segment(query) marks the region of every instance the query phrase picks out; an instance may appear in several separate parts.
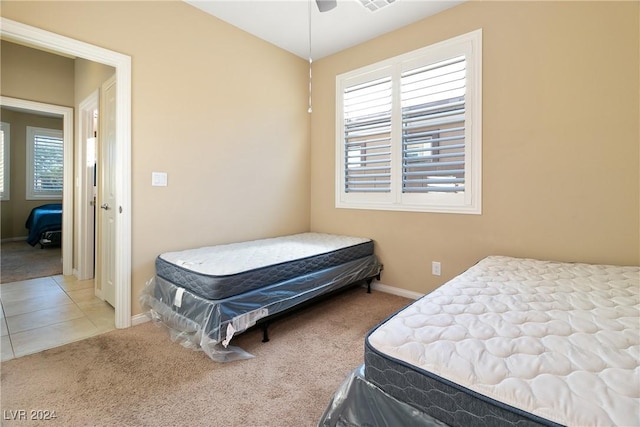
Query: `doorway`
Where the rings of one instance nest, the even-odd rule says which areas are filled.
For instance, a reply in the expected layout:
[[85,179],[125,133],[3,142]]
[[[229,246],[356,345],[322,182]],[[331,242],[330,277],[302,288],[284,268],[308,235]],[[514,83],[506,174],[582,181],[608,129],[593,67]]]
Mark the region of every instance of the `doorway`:
[[[113,274],[115,297],[115,324],[117,328],[125,328],[131,326],[131,57],[119,53],[7,19],[1,17],[0,37],[7,40],[46,50],[51,52],[89,60],[115,67],[117,84],[116,89],[115,114],[116,126],[114,138],[115,149],[114,168],[117,173],[114,180],[114,209],[118,210],[114,218]],[[72,217],[68,216],[66,224],[63,216],[63,241],[67,241],[70,246],[73,242],[73,226]],[[70,158],[69,168],[65,168],[65,184],[69,180],[72,190],[74,182],[72,158]],[[71,258],[63,256],[63,268],[68,267],[65,273],[71,274]],[[69,191],[69,206],[73,203],[73,191]],[[72,149],[68,153],[72,157]],[[65,250],[63,242],[63,254]],[[70,247],[66,250],[74,250]]]
[[[69,274],[69,265],[73,257],[68,248],[72,242],[68,239],[63,242],[65,252],[63,258],[67,271],[63,277],[60,271],[48,275],[29,277],[5,281],[3,274],[1,303],[3,308],[0,318],[2,328],[1,361],[7,360],[90,337],[114,329],[115,310],[95,295],[95,283],[93,279],[81,281]],[[64,164],[62,170],[64,185],[63,198],[66,208],[62,209],[63,215],[72,212],[73,202],[68,202],[73,194],[73,173],[70,184],[68,171],[73,171],[73,165],[69,164],[73,157],[73,116],[71,108],[4,97],[0,97],[0,103],[3,107],[3,114],[8,113],[8,122],[22,129],[28,124],[47,124],[61,128]],[[45,254],[51,251],[58,254],[57,261],[60,268],[60,248],[35,248],[32,253]],[[28,263],[30,272],[44,270],[33,265],[43,259],[39,257],[21,261]],[[18,147],[25,134],[24,129],[18,139],[7,138],[13,148]],[[19,161],[13,165],[21,176],[25,173],[25,164]],[[18,199],[23,191],[17,191],[10,200]],[[74,229],[70,226],[69,235],[74,235]],[[23,239],[18,243],[29,247]],[[24,156],[17,155],[16,159],[24,160]],[[5,255],[3,242],[3,262]],[[21,187],[17,185],[14,190]]]
[[[1,96],[0,99],[0,106],[7,108],[38,115],[44,115],[61,118],[63,125],[63,150],[64,154],[63,183],[65,190],[73,188],[73,109],[66,107],[31,101]],[[63,209],[62,214],[63,241],[62,243],[63,265],[63,275],[72,275],[72,258],[70,255],[73,250],[73,217],[71,209]],[[73,191],[63,191],[62,206],[73,206]],[[65,238],[65,230],[67,230],[69,238]]]

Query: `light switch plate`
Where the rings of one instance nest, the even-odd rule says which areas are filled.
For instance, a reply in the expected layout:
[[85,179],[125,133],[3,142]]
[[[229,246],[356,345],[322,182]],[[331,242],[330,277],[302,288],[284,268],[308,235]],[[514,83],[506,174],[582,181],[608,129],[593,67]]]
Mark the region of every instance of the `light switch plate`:
[[168,179],[167,174],[168,173],[162,172],[152,172],[152,186],[167,186]]

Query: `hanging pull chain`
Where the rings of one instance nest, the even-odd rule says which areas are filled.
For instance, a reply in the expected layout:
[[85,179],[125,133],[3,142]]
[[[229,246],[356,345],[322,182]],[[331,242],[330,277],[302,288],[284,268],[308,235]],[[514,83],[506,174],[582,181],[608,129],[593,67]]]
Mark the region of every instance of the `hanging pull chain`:
[[312,60],[313,59],[309,58],[309,100],[308,113],[312,113]]
[[308,54],[309,60],[309,85],[308,90],[309,94],[308,105],[308,113],[312,113],[312,62],[311,39],[311,4],[313,0],[309,0],[308,5],[308,28],[309,56]]

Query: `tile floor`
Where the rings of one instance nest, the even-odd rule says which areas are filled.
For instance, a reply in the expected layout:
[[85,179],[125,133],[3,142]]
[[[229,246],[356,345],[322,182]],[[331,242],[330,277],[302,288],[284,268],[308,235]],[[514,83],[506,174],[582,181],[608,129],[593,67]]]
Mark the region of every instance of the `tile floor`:
[[53,276],[10,283],[0,284],[1,334],[0,350],[2,362],[8,360],[83,339],[115,329],[113,307],[94,296],[94,280],[78,281],[74,276]]

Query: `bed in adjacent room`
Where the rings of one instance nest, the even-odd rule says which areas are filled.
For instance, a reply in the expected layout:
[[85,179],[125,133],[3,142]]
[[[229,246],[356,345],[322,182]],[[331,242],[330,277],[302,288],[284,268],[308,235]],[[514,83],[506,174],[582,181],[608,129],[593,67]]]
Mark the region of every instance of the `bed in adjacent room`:
[[[346,421],[385,426],[385,417],[402,417],[412,425],[485,426],[565,425],[572,426],[621,426],[640,425],[640,267],[555,262],[494,256],[485,259],[429,294],[406,307],[373,329],[366,337],[364,366],[355,371],[336,394],[320,422],[324,427]],[[391,409],[372,418],[371,401]],[[410,421],[417,416],[421,417],[419,422]]]
[[204,350],[213,360],[224,361],[251,356],[229,344],[234,336],[259,323],[263,326],[264,341],[268,341],[267,328],[270,321],[295,308],[359,282],[372,280],[379,275],[382,267],[374,254],[374,248],[372,239],[321,233],[303,233],[294,235],[199,248],[160,254],[156,260],[156,275],[145,288],[139,301],[153,319],[168,327],[174,339],[186,346]]
[[42,205],[32,209],[26,221],[25,226],[29,231],[27,239],[27,243],[33,246],[40,244],[42,248],[49,246],[59,246],[61,242],[62,226],[62,204],[56,203]]

